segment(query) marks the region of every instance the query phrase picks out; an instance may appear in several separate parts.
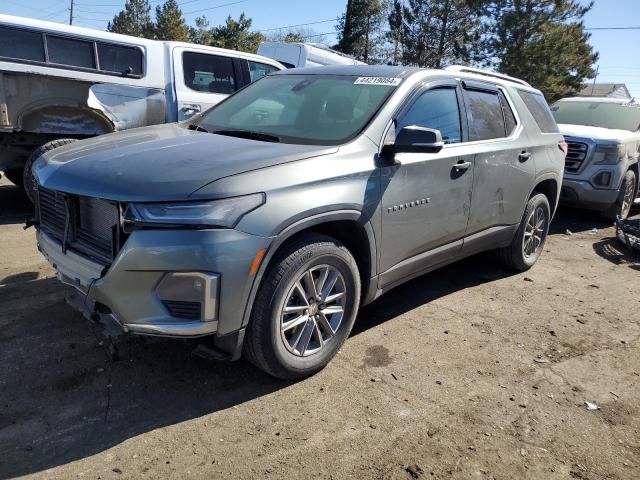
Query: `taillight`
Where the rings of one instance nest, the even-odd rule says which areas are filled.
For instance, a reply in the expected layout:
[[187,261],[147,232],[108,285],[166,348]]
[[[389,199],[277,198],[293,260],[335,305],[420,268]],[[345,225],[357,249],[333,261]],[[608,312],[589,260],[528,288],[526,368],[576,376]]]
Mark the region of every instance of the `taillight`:
[[565,155],[566,156],[568,152],[568,144],[567,142],[563,140],[564,141],[559,142],[558,147],[562,150]]

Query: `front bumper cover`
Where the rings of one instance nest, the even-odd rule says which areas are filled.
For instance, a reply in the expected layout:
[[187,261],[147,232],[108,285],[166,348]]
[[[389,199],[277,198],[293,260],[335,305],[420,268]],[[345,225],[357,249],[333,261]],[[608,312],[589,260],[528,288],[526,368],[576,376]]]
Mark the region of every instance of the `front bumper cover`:
[[[214,334],[222,336],[241,330],[243,316],[253,279],[249,271],[256,251],[269,245],[270,239],[232,230],[141,230],[132,233],[114,261],[108,268],[69,250],[63,254],[59,243],[41,231],[37,232],[38,248],[56,270],[61,281],[75,288],[75,295],[67,301],[89,318],[111,326],[108,330],[144,335],[188,338]],[[157,286],[168,272],[204,272],[214,272],[218,275],[217,290],[218,306],[215,320],[191,320],[172,317],[157,294]]]

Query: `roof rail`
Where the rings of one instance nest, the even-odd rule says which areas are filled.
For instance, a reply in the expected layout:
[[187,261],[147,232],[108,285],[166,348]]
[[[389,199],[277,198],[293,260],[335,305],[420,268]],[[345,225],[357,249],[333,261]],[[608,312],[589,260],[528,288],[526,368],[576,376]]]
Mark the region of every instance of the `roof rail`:
[[445,70],[462,72],[466,73],[470,73],[492,77],[520,84],[526,86],[531,87],[530,84],[520,79],[503,74],[487,70],[460,65],[452,65],[444,68]]

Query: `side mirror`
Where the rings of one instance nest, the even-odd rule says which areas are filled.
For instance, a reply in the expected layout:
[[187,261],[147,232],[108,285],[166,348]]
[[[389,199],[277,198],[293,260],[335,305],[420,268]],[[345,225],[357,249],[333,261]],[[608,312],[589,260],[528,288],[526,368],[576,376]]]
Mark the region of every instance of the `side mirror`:
[[382,153],[387,163],[391,165],[395,163],[394,156],[398,153],[437,153],[446,145],[442,139],[442,133],[438,130],[413,125],[402,128],[397,135],[394,144],[383,145]]
[[441,133],[439,130],[411,125],[402,128],[398,134],[395,142],[396,152],[437,153],[443,148],[444,144]]

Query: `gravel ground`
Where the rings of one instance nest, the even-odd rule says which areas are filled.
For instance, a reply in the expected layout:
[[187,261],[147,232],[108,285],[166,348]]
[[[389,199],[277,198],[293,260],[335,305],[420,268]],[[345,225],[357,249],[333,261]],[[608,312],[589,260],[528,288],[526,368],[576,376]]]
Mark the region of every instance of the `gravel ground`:
[[[475,257],[420,278],[393,291],[361,312],[354,332],[333,362],[315,377],[296,383],[276,381],[243,362],[213,363],[191,356],[194,344],[178,341],[145,342],[132,337],[120,345],[120,358],[113,362],[88,322],[63,303],[63,288],[35,248],[33,228],[24,232],[21,223],[29,208],[19,191],[3,180],[0,192],[0,477],[117,479],[128,478],[435,478],[640,479],[640,260],[626,253],[613,238],[614,232],[587,213],[560,211],[540,262],[529,272],[515,275],[497,265],[489,254]],[[588,410],[584,401],[596,403],[598,410]]]

